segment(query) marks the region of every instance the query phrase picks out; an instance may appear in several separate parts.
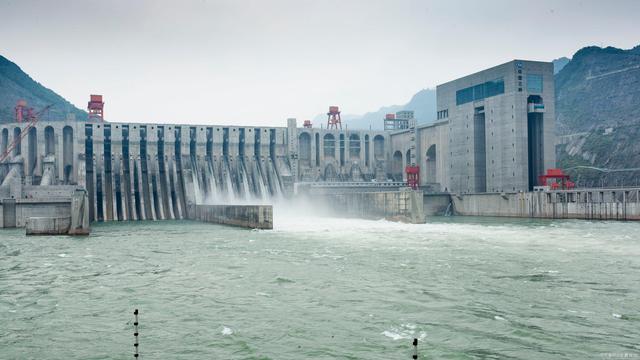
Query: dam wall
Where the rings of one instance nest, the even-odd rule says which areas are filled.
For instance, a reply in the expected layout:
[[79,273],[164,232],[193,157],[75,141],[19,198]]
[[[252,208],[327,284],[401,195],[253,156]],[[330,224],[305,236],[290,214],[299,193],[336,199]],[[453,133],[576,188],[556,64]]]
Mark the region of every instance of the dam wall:
[[475,216],[495,216],[563,219],[612,220],[640,220],[640,188],[621,188],[619,189],[585,189],[495,194],[475,194],[451,195],[454,211],[456,215]]
[[[251,202],[265,202],[292,192],[295,174],[291,171],[286,128],[110,123],[102,122],[40,121],[22,139],[19,134],[28,124],[20,123],[0,125],[0,150],[5,151],[12,142],[17,141],[17,145],[6,160],[0,164],[0,199],[28,199],[30,190],[34,198],[47,198],[46,191],[67,191],[66,186],[75,186],[86,189],[88,197],[88,218],[92,221],[187,219],[195,217],[195,205],[208,203]],[[50,206],[41,201],[38,206],[46,208]],[[24,221],[19,221],[19,226],[24,226]]]
[[273,210],[271,205],[197,205],[195,208],[195,220],[211,223],[229,225],[254,229],[273,229]]

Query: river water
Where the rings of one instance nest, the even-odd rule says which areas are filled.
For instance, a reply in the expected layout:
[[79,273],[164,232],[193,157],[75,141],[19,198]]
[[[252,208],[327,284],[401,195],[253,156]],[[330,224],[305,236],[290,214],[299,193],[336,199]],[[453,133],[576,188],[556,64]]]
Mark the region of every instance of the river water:
[[275,215],[275,231],[255,231],[184,221],[95,224],[90,237],[24,237],[24,229],[0,231],[0,359],[124,359],[133,357],[133,308],[140,309],[140,350],[143,359],[411,359],[411,340],[418,337],[420,359],[581,359],[640,358],[640,223],[453,218],[436,218],[421,226],[377,221]]

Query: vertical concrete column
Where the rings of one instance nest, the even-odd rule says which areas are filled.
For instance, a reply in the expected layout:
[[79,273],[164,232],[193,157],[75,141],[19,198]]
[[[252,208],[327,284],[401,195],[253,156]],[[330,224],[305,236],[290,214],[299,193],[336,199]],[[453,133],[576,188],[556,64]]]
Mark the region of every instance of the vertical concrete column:
[[164,212],[162,208],[161,193],[159,190],[159,179],[158,156],[157,130],[156,125],[147,125],[146,140],[147,138],[147,182],[150,205],[154,220],[160,220],[164,219]]
[[[104,195],[105,194],[104,187],[104,136],[102,124],[92,124],[93,130],[93,143],[94,165],[94,180],[96,213],[96,220],[104,221],[106,209]],[[101,182],[97,182],[99,178]]]
[[[36,145],[35,149],[36,149],[34,169],[32,175],[35,177],[41,177],[43,174],[43,159],[45,155],[45,124],[37,124]],[[55,179],[55,173],[54,175],[54,179],[52,179],[51,184],[56,184]],[[54,152],[55,150],[55,139],[54,141]],[[54,127],[54,137],[56,131]]]
[[255,190],[258,186],[254,184],[254,179],[255,159],[254,155],[255,145],[255,134],[253,128],[247,127],[245,130],[244,156],[243,161],[244,161],[247,180],[251,191],[252,191],[251,196],[255,195]]
[[145,139],[146,143],[146,155],[145,157],[142,151],[142,128],[140,128],[141,149],[140,154],[141,173],[142,175],[140,181],[141,181],[142,197],[144,199],[145,207],[145,213],[148,220],[156,220],[157,218],[155,212],[155,205],[153,199],[151,181],[150,164],[152,164],[152,158],[149,152],[150,145],[149,144],[149,131],[151,130],[151,126],[145,126],[146,130],[146,135]]
[[66,120],[63,124],[58,124],[54,127],[55,143],[55,151],[56,175],[59,182],[64,181],[64,145],[63,130],[67,123]]
[[182,181],[184,186],[183,190],[185,206],[184,213],[185,217],[190,219],[193,218],[192,213],[196,203],[195,198],[194,186],[192,181],[193,177],[193,170],[191,165],[190,152],[190,126],[181,126],[181,134],[182,174]]
[[[124,168],[124,162],[128,159],[123,159],[122,142],[123,144],[122,128],[121,124],[113,124],[111,131],[111,149],[113,161],[112,162],[113,169],[112,169],[114,189],[113,195],[114,213],[115,214],[114,219],[121,220],[129,220],[128,202],[125,183]],[[117,210],[119,206],[120,210],[120,215]]]
[[162,180],[164,183],[163,196],[165,212],[165,216],[169,219],[175,219],[174,204],[175,201],[173,193],[174,189],[172,181],[172,176],[170,170],[173,156],[175,151],[173,129],[171,126],[165,126],[163,136],[163,148],[164,156],[163,167],[164,177]]
[[270,132],[268,128],[261,128],[261,157],[260,161],[261,161],[260,167],[261,165],[262,174],[265,180],[264,180],[268,185],[266,178],[266,174],[268,163],[270,160]]
[[299,148],[298,139],[297,122],[295,118],[288,118],[287,121],[287,134],[288,156],[290,161],[291,167],[291,171],[294,181],[294,182],[299,181],[300,175],[298,171],[299,165],[298,155],[299,153],[298,146]]
[[207,147],[207,132],[206,127],[202,126],[198,126],[196,129],[196,162],[197,166],[194,170],[194,181],[199,179],[200,187],[200,201],[204,203],[206,196],[206,192],[207,184],[205,183],[207,180],[203,173],[206,173],[207,165],[206,161]]
[[[92,131],[91,140],[91,149],[92,155],[86,159],[87,166],[91,166],[91,169],[85,169],[91,173],[87,175],[91,176],[91,178],[86,180],[92,184],[92,187],[89,199],[89,205],[92,209],[93,213],[93,221],[98,221],[98,186],[97,182],[99,169],[98,164],[98,158],[101,153],[96,153],[96,148],[102,144],[102,136],[98,136],[98,129],[96,124],[91,123],[86,125],[91,127]],[[100,138],[99,144],[96,144],[96,138]],[[82,133],[86,136],[84,129],[83,129]]]
[[[146,220],[147,216],[145,206],[142,185],[142,179],[140,159],[140,135],[138,125],[130,124],[129,127],[129,142],[130,164],[131,198],[135,210],[137,220]],[[134,196],[137,192],[138,197]]]
[[219,192],[222,185],[222,179],[220,175],[220,171],[222,164],[221,160],[223,155],[223,131],[221,127],[214,127],[212,135],[212,167],[213,175],[216,179],[218,187]]
[[165,133],[164,137],[167,172],[167,178],[173,213],[173,218],[178,219],[183,219],[182,203],[179,196],[180,192],[179,188],[180,184],[178,180],[176,168],[177,164],[175,150],[175,129],[173,126],[165,127]]
[[104,156],[104,175],[103,180],[105,204],[106,211],[105,212],[105,221],[117,220],[117,212],[115,208],[115,193],[114,170],[114,164],[113,147],[111,143],[112,137],[111,129],[116,127],[111,124],[102,124],[103,130],[105,147],[109,143],[109,154],[103,146]]

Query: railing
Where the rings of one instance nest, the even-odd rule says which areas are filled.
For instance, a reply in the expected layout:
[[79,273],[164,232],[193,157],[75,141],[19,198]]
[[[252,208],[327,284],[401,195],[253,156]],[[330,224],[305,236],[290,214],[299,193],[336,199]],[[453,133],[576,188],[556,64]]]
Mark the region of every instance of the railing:
[[384,181],[376,182],[372,181],[370,182],[297,182],[296,185],[298,187],[302,186],[317,187],[375,187],[405,187],[407,186],[406,182],[388,181]]

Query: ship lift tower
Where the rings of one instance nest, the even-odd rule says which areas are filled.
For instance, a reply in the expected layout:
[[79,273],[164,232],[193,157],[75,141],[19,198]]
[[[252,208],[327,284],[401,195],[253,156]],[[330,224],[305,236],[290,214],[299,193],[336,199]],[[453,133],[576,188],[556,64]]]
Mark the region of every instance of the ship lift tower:
[[342,129],[341,122],[340,112],[338,106],[330,106],[329,108],[327,125],[327,129]]

